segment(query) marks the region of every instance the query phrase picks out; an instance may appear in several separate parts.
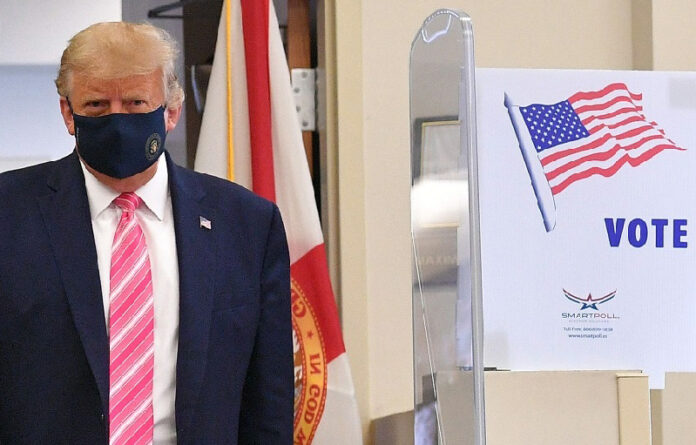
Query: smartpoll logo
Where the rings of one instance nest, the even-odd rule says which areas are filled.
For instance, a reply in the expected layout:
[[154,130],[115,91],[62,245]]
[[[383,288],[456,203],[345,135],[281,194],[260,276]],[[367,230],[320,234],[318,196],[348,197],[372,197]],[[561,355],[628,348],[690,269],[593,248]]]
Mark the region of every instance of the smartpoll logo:
[[597,305],[602,305],[607,303],[615,298],[617,291],[615,290],[606,294],[602,297],[596,298],[590,292],[586,298],[577,296],[563,288],[563,294],[566,299],[580,306],[578,312],[563,312],[561,315],[562,319],[590,321],[615,320],[621,318],[614,313],[605,312],[601,312]]

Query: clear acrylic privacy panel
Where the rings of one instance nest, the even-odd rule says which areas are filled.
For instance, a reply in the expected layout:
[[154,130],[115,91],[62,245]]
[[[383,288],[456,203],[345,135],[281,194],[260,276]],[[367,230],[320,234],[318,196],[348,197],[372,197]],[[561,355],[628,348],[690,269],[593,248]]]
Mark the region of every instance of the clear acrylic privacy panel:
[[478,260],[478,248],[478,216],[476,192],[475,124],[473,98],[473,41],[469,17],[462,13],[446,10],[439,10],[427,18],[413,41],[410,62],[411,161],[412,171],[411,210],[413,266],[412,283],[414,343],[415,444],[484,444],[480,349],[480,336],[475,333],[480,326],[480,312],[475,295],[479,283]]

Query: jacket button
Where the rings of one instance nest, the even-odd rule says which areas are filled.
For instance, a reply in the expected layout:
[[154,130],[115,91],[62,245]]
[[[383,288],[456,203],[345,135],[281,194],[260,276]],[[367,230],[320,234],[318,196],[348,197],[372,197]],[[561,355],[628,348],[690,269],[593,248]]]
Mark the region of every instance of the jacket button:
[[100,419],[102,423],[105,421],[105,415],[102,413],[101,412]]

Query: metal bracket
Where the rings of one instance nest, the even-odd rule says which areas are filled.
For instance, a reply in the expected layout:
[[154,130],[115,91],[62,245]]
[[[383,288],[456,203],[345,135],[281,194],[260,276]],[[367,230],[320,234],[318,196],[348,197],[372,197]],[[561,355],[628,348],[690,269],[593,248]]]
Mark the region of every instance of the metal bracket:
[[291,70],[291,81],[296,110],[302,131],[315,131],[316,127],[316,73],[314,69],[295,68]]

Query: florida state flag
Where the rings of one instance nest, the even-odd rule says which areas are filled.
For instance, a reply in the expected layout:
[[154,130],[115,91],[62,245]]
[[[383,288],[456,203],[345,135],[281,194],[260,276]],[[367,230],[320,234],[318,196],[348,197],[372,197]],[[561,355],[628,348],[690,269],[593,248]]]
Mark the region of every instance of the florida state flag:
[[294,444],[361,444],[362,435],[351,375],[327,268],[323,237],[314,200],[314,195],[291,90],[290,79],[275,12],[268,0],[226,0],[222,12],[212,72],[209,84],[195,164],[196,170],[232,180],[277,203],[282,214],[288,238],[291,267],[292,306],[295,353],[295,411]]

